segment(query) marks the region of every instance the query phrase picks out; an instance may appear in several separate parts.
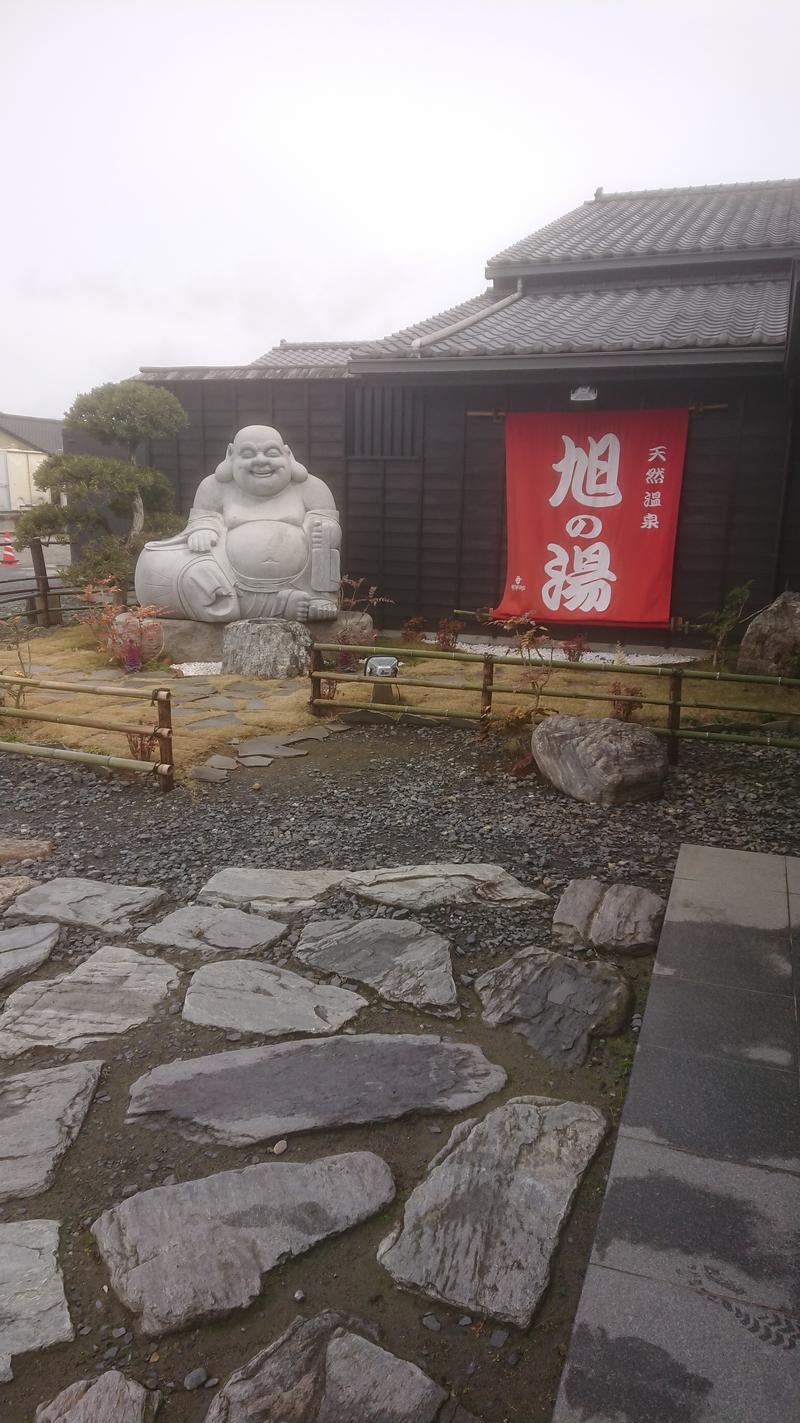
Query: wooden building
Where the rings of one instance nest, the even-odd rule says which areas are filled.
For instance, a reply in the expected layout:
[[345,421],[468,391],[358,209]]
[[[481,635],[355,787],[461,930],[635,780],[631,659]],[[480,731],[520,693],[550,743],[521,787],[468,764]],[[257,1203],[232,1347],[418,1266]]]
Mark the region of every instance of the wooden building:
[[380,341],[284,344],[245,367],[143,368],[142,377],[176,393],[189,415],[189,428],[174,441],[155,442],[148,458],[173,479],[181,509],[188,510],[196,485],[220,460],[233,431],[251,422],[276,425],[301,460],[331,484],[343,516],[346,571],[372,580],[396,602],[392,622],[418,613],[430,618],[496,604],[503,587],[505,566],[504,414],[509,411],[569,411],[581,386],[594,389],[596,410],[688,405],[690,416],[672,591],[672,618],[691,620],[720,604],[728,588],[752,578],[756,607],[787,587],[800,588],[800,448],[795,421],[800,334],[797,270],[800,253],[800,181],[616,194],[603,193],[489,260],[485,293]]

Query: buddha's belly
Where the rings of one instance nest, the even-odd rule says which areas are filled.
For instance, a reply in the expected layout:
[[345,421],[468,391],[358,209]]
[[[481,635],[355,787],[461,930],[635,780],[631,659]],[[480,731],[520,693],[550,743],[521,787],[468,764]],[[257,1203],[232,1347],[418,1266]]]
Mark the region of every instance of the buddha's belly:
[[226,553],[234,572],[238,572],[248,578],[269,580],[294,578],[304,569],[308,556],[308,546],[305,532],[298,526],[273,520],[260,520],[247,522],[227,531]]

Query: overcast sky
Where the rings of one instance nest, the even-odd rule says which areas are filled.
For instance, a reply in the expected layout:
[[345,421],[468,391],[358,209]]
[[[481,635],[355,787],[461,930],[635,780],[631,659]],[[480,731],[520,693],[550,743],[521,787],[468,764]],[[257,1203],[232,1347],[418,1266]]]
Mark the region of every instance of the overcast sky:
[[612,190],[800,176],[797,1],[568,0],[0,0],[0,103],[2,222],[0,226],[0,410],[59,417],[79,391],[132,374],[142,365],[248,363],[279,340],[377,337],[482,291],[485,258],[604,188]]

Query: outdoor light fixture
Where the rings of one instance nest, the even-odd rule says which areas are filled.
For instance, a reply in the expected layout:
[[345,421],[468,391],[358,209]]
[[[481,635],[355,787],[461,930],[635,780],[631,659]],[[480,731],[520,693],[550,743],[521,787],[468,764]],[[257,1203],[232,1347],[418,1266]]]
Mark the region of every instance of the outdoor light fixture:
[[397,658],[392,656],[376,656],[368,659],[365,665],[364,673],[365,677],[394,677],[398,675],[399,667],[399,662]]
[[570,393],[570,399],[572,403],[591,402],[596,400],[598,396],[598,392],[597,388],[586,385],[582,385],[572,389]]

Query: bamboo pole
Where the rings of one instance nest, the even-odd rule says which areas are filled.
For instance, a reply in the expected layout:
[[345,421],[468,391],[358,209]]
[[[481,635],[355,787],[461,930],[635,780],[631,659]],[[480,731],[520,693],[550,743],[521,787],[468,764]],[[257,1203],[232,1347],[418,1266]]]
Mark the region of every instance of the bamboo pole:
[[168,689],[160,689],[153,693],[152,701],[157,710],[158,724],[156,733],[158,738],[160,762],[159,767],[159,785],[162,792],[168,792],[174,788],[174,765],[171,714],[171,695]]
[[755,736],[751,734],[742,734],[726,733],[689,729],[682,729],[677,732],[670,732],[668,728],[649,727],[658,736],[676,736],[682,739],[698,739],[708,741],[734,743],[770,747],[778,747],[800,751],[800,739],[773,737],[768,733],[763,736]]
[[[540,696],[542,700],[555,699],[592,700],[605,702],[616,701],[635,702],[640,705],[650,705],[668,708],[669,702],[664,699],[649,699],[627,694],[562,691],[544,689],[540,692],[535,689],[505,686],[492,682],[492,696],[499,694],[514,696]],[[341,673],[329,671],[323,675],[327,680],[335,682],[349,682],[369,685],[376,682],[446,691],[482,692],[482,684],[477,682],[458,682],[402,677],[383,678],[369,677],[359,673]]]
[[154,732],[153,726],[128,724],[112,724],[95,718],[66,716],[37,709],[17,708],[0,707],[0,717],[10,717],[28,721],[45,722],[68,726],[75,726],[123,734],[145,735]]
[[[544,658],[540,664],[543,669],[578,674],[630,675],[669,678],[677,665],[681,666],[684,678],[700,680],[738,682],[758,685],[800,688],[800,678],[774,677],[763,677],[751,674],[729,673],[717,671],[699,671],[682,664],[645,665],[621,663],[607,664],[561,662]],[[452,651],[409,644],[399,647],[347,644],[347,653],[362,653],[368,655],[398,655],[410,660],[421,658],[482,663],[485,654]],[[526,666],[521,657],[491,653],[492,659],[496,665]],[[342,645],[336,643],[314,643],[315,651],[342,653]]]
[[386,704],[377,709],[371,704],[342,699],[332,702],[326,699],[314,699],[313,704],[330,708],[344,708],[370,712],[377,711],[379,715],[385,713],[398,715],[407,714],[442,719],[469,721],[478,724],[481,719],[478,715],[465,712],[433,710],[424,705],[410,706],[398,703]]
[[108,768],[145,774],[159,773],[164,769],[157,762],[146,762],[135,759],[51,747],[43,745],[14,742],[0,741],[0,752],[34,756],[44,759],[74,761]]
[[152,701],[159,688],[145,687],[138,689],[127,687],[122,688],[113,684],[95,684],[90,686],[80,683],[28,678],[12,674],[0,673],[0,687],[4,685],[13,687],[34,688],[92,695],[109,696],[140,699],[145,697]]

